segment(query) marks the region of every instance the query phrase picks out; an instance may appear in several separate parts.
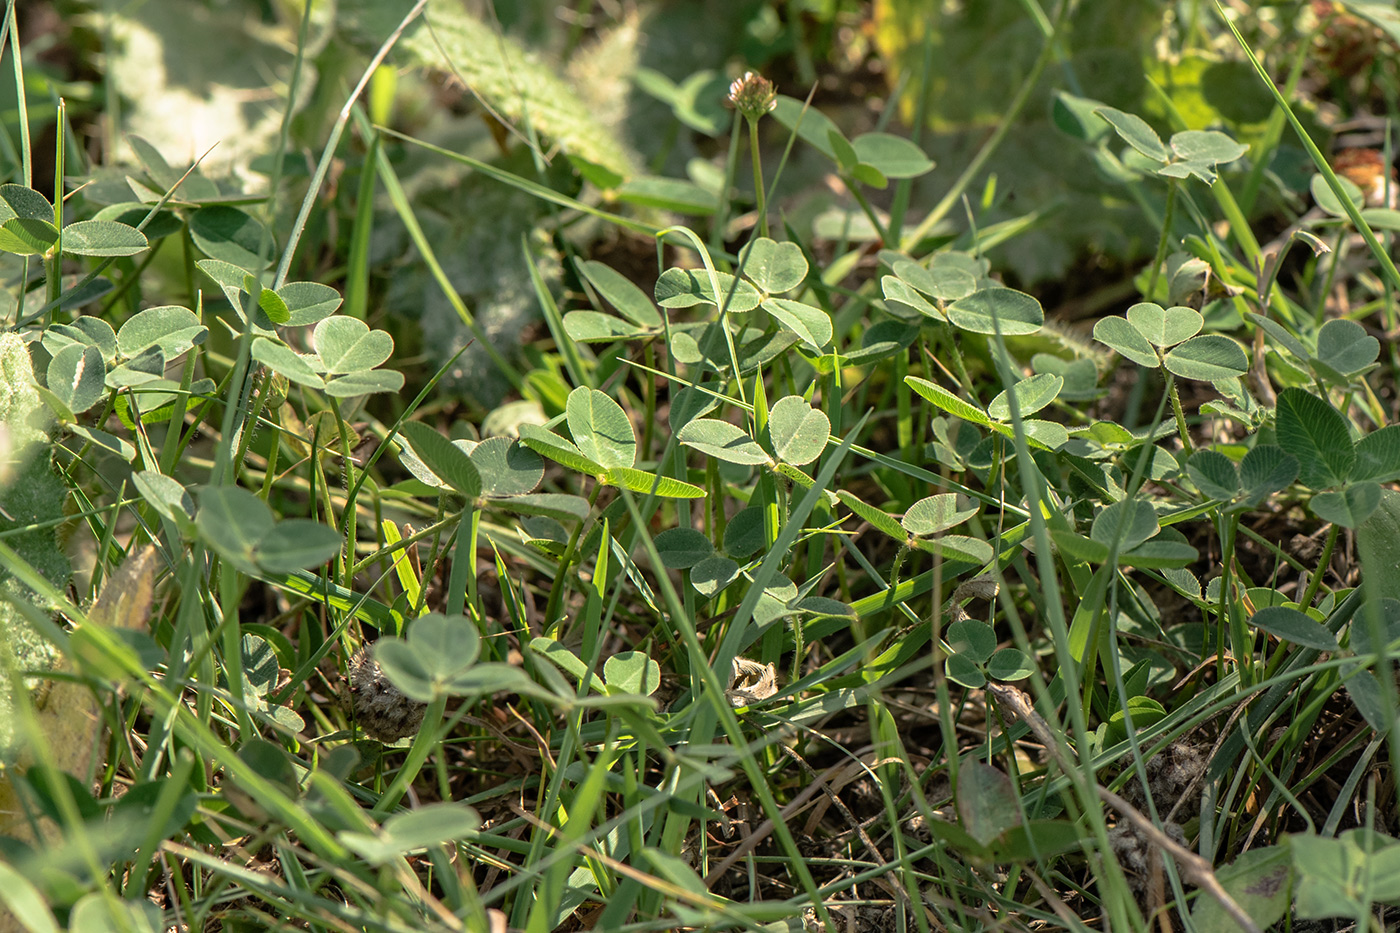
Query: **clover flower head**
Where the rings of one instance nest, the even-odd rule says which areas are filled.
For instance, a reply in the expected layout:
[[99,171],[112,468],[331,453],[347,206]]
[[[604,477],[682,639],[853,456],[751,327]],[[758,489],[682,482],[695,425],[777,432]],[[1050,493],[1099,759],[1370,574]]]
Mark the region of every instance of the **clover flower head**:
[[743,76],[731,82],[728,99],[743,116],[750,120],[755,120],[776,108],[777,93],[771,81],[753,72],[746,72]]

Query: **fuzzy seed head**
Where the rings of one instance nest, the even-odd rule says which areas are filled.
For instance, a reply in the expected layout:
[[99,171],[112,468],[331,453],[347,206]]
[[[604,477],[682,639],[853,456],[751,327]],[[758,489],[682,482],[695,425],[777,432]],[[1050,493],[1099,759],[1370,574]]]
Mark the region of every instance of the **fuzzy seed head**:
[[417,732],[424,717],[426,705],[405,696],[385,676],[378,662],[374,660],[367,646],[359,650],[349,661],[348,688],[351,706],[358,723],[368,737],[387,744]]

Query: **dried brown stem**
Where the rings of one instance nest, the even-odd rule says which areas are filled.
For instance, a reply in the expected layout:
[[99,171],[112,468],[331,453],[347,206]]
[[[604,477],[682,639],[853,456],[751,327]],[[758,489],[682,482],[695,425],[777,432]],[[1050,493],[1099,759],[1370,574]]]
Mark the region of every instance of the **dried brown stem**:
[[[1261,933],[1260,929],[1221,885],[1208,861],[1173,840],[1149,819],[1125,800],[1095,782],[1095,788],[1099,798],[1110,805],[1160,850],[1172,856],[1184,878],[1213,897],[1246,933]],[[1063,770],[1070,771],[1076,769],[1076,764],[1066,760],[1048,723],[1034,708],[1028,695],[1016,688],[1000,684],[989,684],[987,690],[997,698],[1002,707],[1026,723]]]

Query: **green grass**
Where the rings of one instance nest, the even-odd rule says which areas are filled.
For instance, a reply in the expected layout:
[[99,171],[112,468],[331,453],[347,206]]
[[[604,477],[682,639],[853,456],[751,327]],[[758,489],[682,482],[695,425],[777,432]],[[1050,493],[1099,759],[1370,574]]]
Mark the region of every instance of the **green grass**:
[[[265,190],[139,139],[99,160],[82,140],[123,137],[120,85],[81,85],[39,53],[11,1],[5,9],[0,130],[0,640],[0,929],[619,930],[1384,929],[1400,896],[1393,649],[1400,632],[1400,461],[1391,246],[1398,215],[1331,168],[1323,114],[1392,106],[1400,81],[1384,54],[1357,62],[1328,43],[1388,50],[1394,23],[1369,8],[1261,20],[1198,3],[1171,20],[1104,24],[1073,4],[991,3],[983,21],[945,12],[938,31],[897,28],[909,9],[783,5],[681,28],[640,10],[650,42],[738,35],[756,72],[841,78],[858,58],[895,88],[871,113],[842,112],[747,81],[737,113],[718,107],[724,56],[675,76],[627,42],[633,26],[585,4],[568,30],[525,9],[503,23],[433,2],[258,13],[287,44],[266,61],[278,132],[239,168],[262,167]],[[91,14],[53,39],[81,58],[128,15],[62,0],[53,12]],[[1134,61],[1135,93],[1088,64],[1109,45],[1171,52]],[[1033,282],[1055,227],[1086,274]],[[621,85],[650,133],[625,132],[596,101]],[[446,74],[468,82],[490,124],[443,108]],[[1014,74],[976,48],[1004,41]],[[936,100],[962,68],[966,100]],[[947,126],[959,113],[976,124],[971,145]],[[1070,321],[1081,288],[1097,320]]]

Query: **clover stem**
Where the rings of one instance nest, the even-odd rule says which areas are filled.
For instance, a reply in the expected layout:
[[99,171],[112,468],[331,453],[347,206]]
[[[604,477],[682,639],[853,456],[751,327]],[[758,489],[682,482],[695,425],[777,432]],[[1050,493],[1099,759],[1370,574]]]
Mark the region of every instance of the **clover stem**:
[[[567,570],[573,562],[575,553],[585,527],[590,523],[586,519],[581,521],[571,536],[559,563],[560,570],[553,580],[545,611],[544,622],[546,634],[557,635],[559,626],[562,622],[559,612],[569,575]],[[588,501],[589,513],[591,517],[603,487],[603,482],[595,482]]]
[[730,200],[736,181],[738,166],[741,115],[736,112],[731,128],[729,147],[725,163],[725,173],[719,196],[717,200],[716,211],[710,227],[709,244],[711,252],[721,252],[730,209]]
[[1304,609],[1311,605],[1321,585],[1323,577],[1330,562],[1332,554],[1340,533],[1340,525],[1333,523],[1330,529],[1321,555],[1307,589],[1299,603],[1300,607]]
[[749,131],[751,155],[753,168],[756,203],[756,211],[758,216],[760,237],[769,237],[769,226],[766,208],[766,198],[761,161],[758,131],[758,120],[754,118],[747,119]]
[[408,751],[406,758],[394,780],[370,813],[374,818],[381,819],[395,808],[423,767],[436,742],[445,712],[447,697],[445,693],[432,700],[427,709],[421,727]]
[[1174,219],[1178,181],[1174,179],[1169,179],[1167,195],[1164,212],[1163,226],[1155,256],[1152,264],[1148,287],[1144,293],[1144,300],[1153,300],[1160,271],[1166,255],[1167,246]]
[[1183,450],[1189,453],[1192,449],[1193,445],[1180,401],[1179,394],[1173,375],[1163,368],[1163,374],[1165,378],[1167,391],[1172,407],[1180,438],[1183,445]]
[[468,600],[475,606],[476,600],[475,562],[479,511],[469,499],[460,515],[452,557],[452,563],[446,597],[445,612],[449,615],[461,615]]
[[[1235,545],[1241,515],[1237,512],[1230,515],[1221,532],[1222,564],[1220,611],[1223,625],[1229,627],[1232,649],[1241,678],[1241,682],[1247,686],[1255,682],[1254,669],[1253,639],[1241,615],[1236,611],[1230,592],[1235,583],[1234,565],[1235,559]],[[1223,666],[1219,666],[1217,673],[1223,675]]]
[[882,245],[891,247],[895,244],[891,239],[892,233],[882,225],[873,207],[861,191],[855,178],[843,174],[842,178],[848,189],[869,220],[880,239]]

